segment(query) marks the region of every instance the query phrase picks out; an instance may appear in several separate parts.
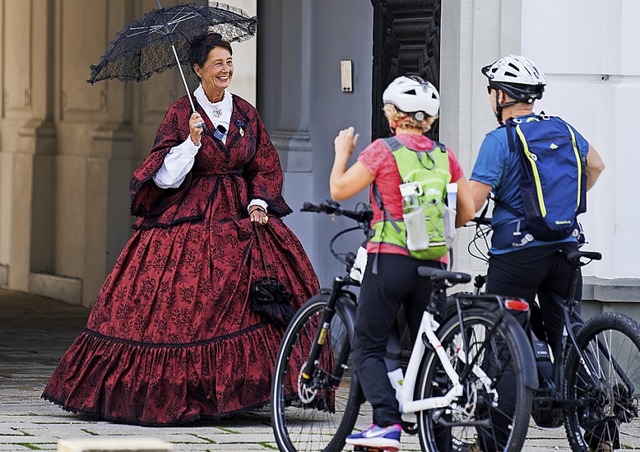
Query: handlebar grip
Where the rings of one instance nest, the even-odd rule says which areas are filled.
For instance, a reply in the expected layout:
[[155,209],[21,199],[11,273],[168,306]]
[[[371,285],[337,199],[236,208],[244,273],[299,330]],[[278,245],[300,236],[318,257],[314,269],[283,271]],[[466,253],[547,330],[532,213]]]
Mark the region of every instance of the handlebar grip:
[[341,215],[343,212],[338,202],[327,201],[318,205],[310,202],[304,202],[303,206],[301,211]]
[[344,216],[359,222],[369,222],[372,214],[370,209],[357,211],[353,210],[342,209],[339,203],[332,201],[328,201],[318,205],[305,201],[300,211],[309,212],[324,213],[330,215]]
[[491,218],[485,217],[475,217],[470,221],[473,223],[480,225],[491,225]]
[[322,209],[318,206],[310,202],[304,202],[303,206],[301,209],[301,211],[310,212],[320,212],[321,210]]

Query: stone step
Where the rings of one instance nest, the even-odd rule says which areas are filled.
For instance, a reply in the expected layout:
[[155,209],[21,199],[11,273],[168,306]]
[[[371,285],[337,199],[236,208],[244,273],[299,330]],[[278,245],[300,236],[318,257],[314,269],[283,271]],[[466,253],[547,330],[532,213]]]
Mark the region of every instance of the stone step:
[[57,446],[57,452],[167,452],[173,450],[172,446],[167,442],[154,438],[125,437],[113,438],[99,437],[101,438],[61,439],[59,439]]

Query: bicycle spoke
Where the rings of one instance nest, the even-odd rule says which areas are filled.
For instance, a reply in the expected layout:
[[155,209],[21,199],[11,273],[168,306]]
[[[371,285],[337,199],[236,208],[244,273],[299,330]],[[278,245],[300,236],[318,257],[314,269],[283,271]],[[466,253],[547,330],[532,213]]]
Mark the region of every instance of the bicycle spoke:
[[[495,450],[517,450],[523,443],[528,425],[531,402],[531,390],[525,387],[519,360],[521,359],[516,343],[507,330],[500,326],[497,317],[483,311],[474,309],[464,312],[464,328],[461,332],[457,318],[452,318],[439,329],[439,337],[450,361],[458,375],[463,375],[461,382],[465,388],[463,394],[449,407],[425,411],[419,414],[420,439],[424,450],[443,451],[463,451],[475,444],[479,435],[481,444]],[[452,383],[434,353],[426,359],[419,381],[420,398],[441,396],[451,389]],[[466,339],[467,349],[461,351],[463,335]]]
[[301,375],[317,332],[326,300],[322,295],[307,303],[296,316],[286,333],[277,361],[272,394],[272,419],[277,442],[283,450],[298,451],[341,450],[346,436],[351,430],[358,408],[355,403],[356,399],[351,393],[352,370],[349,366],[343,374],[341,379],[332,378],[337,365],[336,358],[345,347],[350,348],[349,337],[347,330],[341,318],[337,315],[332,321],[330,333],[321,351],[309,381],[305,383]]
[[624,315],[613,313],[605,313],[591,320],[578,336],[578,341],[583,352],[582,358],[574,351],[567,356],[564,394],[567,399],[582,401],[587,405],[583,408],[568,409],[565,419],[567,434],[570,442],[580,447],[590,447],[594,449],[601,445],[606,444],[616,449],[640,450],[640,421],[639,417],[640,389],[640,327],[632,320]]

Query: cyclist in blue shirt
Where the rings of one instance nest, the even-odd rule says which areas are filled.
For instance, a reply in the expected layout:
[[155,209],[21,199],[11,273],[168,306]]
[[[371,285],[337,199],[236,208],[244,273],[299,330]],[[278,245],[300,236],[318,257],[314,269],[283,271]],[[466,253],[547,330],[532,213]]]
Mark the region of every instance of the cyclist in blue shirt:
[[[499,200],[492,214],[492,228],[494,233],[490,252],[494,255],[509,253],[516,250],[511,244],[514,240],[513,232],[517,230],[519,217],[515,212],[523,212],[523,204],[520,194],[520,158],[516,152],[511,152],[508,145],[506,127],[502,126],[488,133],[482,143],[473,170],[471,180],[475,180],[474,189],[476,207],[483,205],[490,190],[495,198]],[[579,132],[569,125],[573,131],[578,149],[582,158],[587,157],[590,145]],[[528,241],[532,236],[525,238],[526,234],[521,233],[522,240],[518,243],[518,250],[544,245],[550,243],[537,240]],[[553,243],[576,243],[576,237],[570,236]],[[533,112],[516,116],[524,122],[527,118],[535,116]],[[512,210],[505,208],[502,203],[507,204]],[[593,181],[591,177],[587,180]]]
[[[525,298],[532,306],[537,295],[545,334],[553,350],[562,333],[562,312],[543,295],[547,290],[563,294],[567,291],[571,268],[558,251],[564,249],[574,249],[579,246],[578,239],[572,235],[564,239],[550,242],[537,240],[523,230],[515,237],[528,237],[522,241],[514,240],[513,232],[520,227],[520,221],[512,211],[524,211],[519,186],[521,177],[519,156],[514,152],[510,152],[505,123],[508,118],[526,119],[534,114],[533,109],[535,100],[541,99],[546,85],[546,78],[533,62],[522,56],[508,55],[483,68],[482,73],[487,77],[489,98],[491,106],[500,126],[486,135],[481,145],[477,159],[470,178],[470,184],[476,211],[483,207],[490,193],[500,201],[495,204],[492,216],[493,235],[487,277],[487,292]],[[605,166],[597,151],[572,127],[579,152],[586,163],[587,191],[594,185]],[[599,443],[596,438],[591,450],[606,451],[608,445]],[[581,280],[575,298],[581,298]]]

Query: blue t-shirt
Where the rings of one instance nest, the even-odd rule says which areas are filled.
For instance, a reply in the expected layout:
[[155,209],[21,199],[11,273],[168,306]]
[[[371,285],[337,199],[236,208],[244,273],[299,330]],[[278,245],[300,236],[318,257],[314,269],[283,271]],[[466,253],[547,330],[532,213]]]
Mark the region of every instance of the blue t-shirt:
[[[523,206],[519,190],[520,170],[520,163],[519,156],[514,152],[510,152],[505,126],[501,126],[486,135],[481,145],[470,179],[491,186],[494,196],[517,211],[523,211]],[[492,215],[492,227],[495,228],[519,221],[515,215],[496,203]],[[551,243],[559,243],[576,241],[575,237],[571,237],[554,242],[545,242],[534,240],[524,245],[517,247],[510,246],[498,248],[493,245],[490,251],[494,254],[500,254],[533,246],[547,245]],[[586,158],[589,148],[589,144],[584,137],[569,125],[574,132],[579,152],[582,158]],[[522,119],[534,116],[533,114],[517,117]]]

